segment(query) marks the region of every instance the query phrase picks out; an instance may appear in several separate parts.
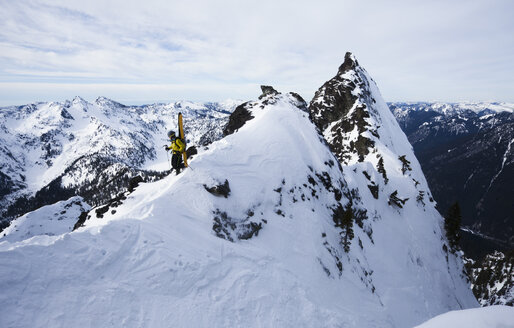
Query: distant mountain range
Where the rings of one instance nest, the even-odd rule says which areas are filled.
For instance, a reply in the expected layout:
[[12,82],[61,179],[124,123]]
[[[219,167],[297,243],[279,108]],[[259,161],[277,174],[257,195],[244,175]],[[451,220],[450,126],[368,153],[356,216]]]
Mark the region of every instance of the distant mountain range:
[[41,103],[0,108],[0,231],[12,219],[42,206],[65,200],[76,195],[83,197],[88,204],[95,206],[106,202],[128,188],[130,180],[136,176],[141,176],[144,181],[154,181],[163,177],[163,172],[168,169],[166,153],[162,147],[167,141],[166,130],[177,129],[177,116],[180,111],[184,113],[187,138],[190,144],[199,147],[222,137],[222,128],[237,102],[207,103],[178,102],[167,104],[157,104],[142,106],[126,106],[101,96],[92,104],[77,96],[73,101]]
[[514,104],[493,102],[489,103],[423,103],[389,103],[390,108],[409,139],[426,176],[440,211],[443,215],[452,203],[458,201],[461,207],[463,216],[462,225],[470,230],[463,231],[462,247],[468,256],[478,259],[495,250],[506,250],[514,248],[514,203],[513,199],[514,189]]

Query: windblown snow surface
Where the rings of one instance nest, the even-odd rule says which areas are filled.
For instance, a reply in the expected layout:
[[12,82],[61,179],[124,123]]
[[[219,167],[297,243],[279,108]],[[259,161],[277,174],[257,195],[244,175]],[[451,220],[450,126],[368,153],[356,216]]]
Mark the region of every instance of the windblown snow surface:
[[[451,253],[445,253],[442,248],[444,237],[441,218],[431,203],[424,206],[414,201],[408,201],[401,210],[378,201],[368,210],[368,218],[353,227],[355,234],[347,254],[340,243],[340,229],[333,226],[333,209],[339,204],[363,208],[372,197],[361,172],[354,166],[339,167],[335,158],[305,112],[294,106],[295,101],[290,95],[278,95],[254,102],[252,109],[253,118],[235,133],[211,145],[191,161],[191,167],[178,176],[170,176],[154,183],[142,184],[117,208],[104,214],[103,218],[91,218],[82,229],[56,236],[40,235],[21,241],[0,240],[0,327],[411,327],[439,314],[452,310],[478,306],[463,276],[461,260]],[[412,185],[411,177],[404,177],[398,164],[386,157],[390,188]],[[224,183],[229,181],[230,193],[227,198],[213,195],[204,188]],[[262,227],[258,234],[242,237],[241,232],[251,222]],[[222,239],[214,231],[216,218],[229,222]]]

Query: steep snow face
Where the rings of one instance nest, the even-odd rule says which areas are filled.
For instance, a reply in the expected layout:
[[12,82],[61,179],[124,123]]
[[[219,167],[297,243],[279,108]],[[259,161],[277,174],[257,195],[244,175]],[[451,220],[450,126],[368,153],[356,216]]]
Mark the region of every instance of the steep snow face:
[[[125,106],[109,99],[101,97],[91,104],[77,96],[74,100],[61,103],[41,103],[24,106],[0,108],[0,181],[2,185],[0,189],[0,216],[13,217],[31,209],[22,203],[13,205],[10,211],[4,211],[19,198],[31,196],[44,188],[52,190],[46,194],[63,194],[63,197],[48,200],[37,199],[34,208],[67,198],[72,195],[100,194],[97,189],[109,190],[107,198],[120,191],[118,187],[105,185],[105,182],[114,181],[113,177],[124,175],[131,177],[138,174],[143,170],[153,170],[162,171],[168,169],[165,151],[161,148],[166,142],[166,130],[177,129],[177,114],[183,111],[186,135],[190,145],[203,145],[218,139],[222,136],[221,131],[224,121],[235,106],[234,101],[225,104],[211,103],[201,104],[186,102],[140,106]],[[97,202],[89,197],[87,201]]]
[[[408,326],[416,323],[414,316],[408,318],[404,313],[416,313],[428,317],[453,309],[472,307],[478,304],[471,293],[463,267],[462,259],[450,251],[443,227],[443,219],[437,211],[425,178],[410,144],[380,94],[376,85],[352,54],[348,53],[336,76],[324,84],[316,93],[309,107],[311,119],[319,128],[343,166],[349,188],[359,190],[369,217],[373,219],[373,243],[360,251],[373,272],[372,279],[377,294],[381,296],[384,307],[388,309],[396,321]],[[379,265],[383,260],[388,265]]]
[[[100,218],[94,209],[82,229],[59,236],[39,236],[20,242],[0,241],[0,326],[63,327],[75,326],[178,327],[264,327],[410,327],[447,310],[477,305],[459,274],[458,259],[442,250],[440,218],[431,206],[424,207],[416,202],[407,202],[403,209],[387,205],[387,201],[368,204],[373,198],[363,178],[363,167],[374,182],[382,178],[370,163],[341,167],[304,110],[298,108],[298,99],[293,94],[265,94],[260,100],[244,105],[252,118],[230,135],[214,143],[190,162],[191,167],[178,176],[169,176],[157,182],[142,184],[116,207],[104,209]],[[388,172],[391,184],[400,184],[403,174]],[[379,186],[379,197],[385,193]]]

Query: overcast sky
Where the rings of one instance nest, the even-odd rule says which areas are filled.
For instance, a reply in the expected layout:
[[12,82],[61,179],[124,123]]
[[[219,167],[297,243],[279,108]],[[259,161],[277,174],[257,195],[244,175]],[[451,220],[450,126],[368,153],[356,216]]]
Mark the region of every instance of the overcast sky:
[[127,104],[162,102],[175,100],[216,101],[227,99],[255,99],[260,93],[259,84],[270,84],[280,91],[296,91],[308,101],[323,83],[334,76],[347,51],[353,52],[360,63],[376,81],[386,101],[434,101],[489,100],[514,102],[514,0],[483,0],[387,0],[343,0],[291,1],[269,0],[248,1],[238,0],[186,0],[182,1],[162,0],[79,0],[0,0],[0,105],[21,104],[37,101],[61,101],[78,95],[90,101],[102,95]]

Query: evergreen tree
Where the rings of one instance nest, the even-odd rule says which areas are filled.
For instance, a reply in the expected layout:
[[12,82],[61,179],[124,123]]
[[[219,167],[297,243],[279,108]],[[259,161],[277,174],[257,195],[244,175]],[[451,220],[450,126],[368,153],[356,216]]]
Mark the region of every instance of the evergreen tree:
[[383,177],[386,185],[388,183],[388,179],[384,165],[384,162],[383,157],[380,156],[379,160],[377,164],[377,170]]
[[341,243],[343,247],[345,252],[349,252],[351,243],[351,241],[354,237],[353,224],[354,219],[354,215],[353,210],[349,203],[344,209],[339,203],[338,207],[333,210],[333,219],[335,226],[341,228],[340,234],[341,238]]
[[398,157],[402,164],[402,174],[404,174],[408,171],[412,171],[411,165],[410,167],[411,162],[406,159],[406,155],[403,155]]
[[425,194],[424,194],[425,192],[421,190],[420,190],[417,197],[416,198],[417,202],[420,202],[423,206],[425,205],[424,198]]
[[461,219],[462,219],[461,215],[461,211],[458,202],[456,202],[450,206],[445,217],[445,225],[446,235],[449,242],[451,249],[455,250],[459,248],[460,235]]
[[394,192],[390,194],[388,204],[396,206],[400,208],[403,208],[403,206],[409,198],[402,199],[398,197],[398,192],[396,189]]

